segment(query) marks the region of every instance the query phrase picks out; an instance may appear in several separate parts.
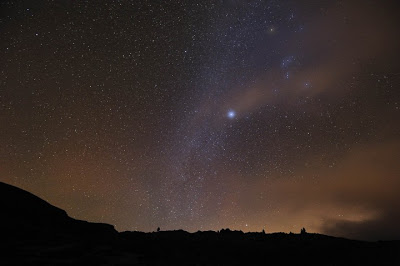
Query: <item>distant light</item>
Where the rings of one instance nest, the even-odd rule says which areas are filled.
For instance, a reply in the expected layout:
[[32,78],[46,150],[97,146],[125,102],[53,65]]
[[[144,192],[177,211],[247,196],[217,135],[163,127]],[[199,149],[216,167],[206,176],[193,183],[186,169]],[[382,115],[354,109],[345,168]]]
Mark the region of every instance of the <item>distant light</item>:
[[229,111],[227,115],[229,117],[227,118],[233,119],[236,115],[235,111],[231,110],[232,111]]

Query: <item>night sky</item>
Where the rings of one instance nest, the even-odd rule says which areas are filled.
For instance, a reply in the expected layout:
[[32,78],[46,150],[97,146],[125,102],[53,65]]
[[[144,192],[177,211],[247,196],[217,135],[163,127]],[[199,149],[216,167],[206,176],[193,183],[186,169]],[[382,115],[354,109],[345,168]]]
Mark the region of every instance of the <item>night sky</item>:
[[221,1],[117,1],[10,1],[0,2],[0,180],[27,190],[63,209],[74,218],[113,224],[120,231],[129,230],[152,231],[159,227],[163,230],[183,229],[189,231],[231,229],[247,231],[298,232],[303,227],[312,232],[370,240],[400,238],[400,38],[400,9],[395,1]]

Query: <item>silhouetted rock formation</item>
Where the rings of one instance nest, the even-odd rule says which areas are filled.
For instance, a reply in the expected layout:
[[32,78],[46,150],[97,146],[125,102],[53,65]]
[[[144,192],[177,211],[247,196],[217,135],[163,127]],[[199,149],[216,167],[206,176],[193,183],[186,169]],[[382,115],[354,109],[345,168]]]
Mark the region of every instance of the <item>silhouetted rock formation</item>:
[[118,233],[111,224],[91,223],[84,221],[74,219],[68,216],[65,211],[54,206],[34,195],[28,192],[13,186],[0,182],[0,206],[2,217],[0,220],[1,228],[8,229],[3,232],[3,237],[9,236],[16,237],[19,233],[24,237],[28,235],[40,235],[41,237],[59,234],[77,235],[81,238],[86,236],[100,238],[114,236]]
[[0,265],[155,265],[346,265],[400,265],[400,241],[370,242],[356,241],[310,233],[302,229],[300,234],[273,233],[269,235],[264,232],[245,233],[224,228],[220,232],[209,231],[190,233],[182,230],[147,233],[141,232],[116,232],[112,225],[91,223],[70,218],[65,212],[28,192],[0,182],[0,206],[1,210],[0,243]]

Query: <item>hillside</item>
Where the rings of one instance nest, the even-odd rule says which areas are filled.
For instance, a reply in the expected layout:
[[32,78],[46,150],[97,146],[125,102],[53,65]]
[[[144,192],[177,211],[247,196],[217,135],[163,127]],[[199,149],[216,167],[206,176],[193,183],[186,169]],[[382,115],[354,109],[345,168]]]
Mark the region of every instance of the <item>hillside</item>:
[[0,182],[1,233],[0,248],[1,252],[0,265],[36,264],[43,265],[154,265],[258,265],[375,265],[392,265],[400,263],[400,241],[370,242],[357,241],[316,234],[295,234],[275,233],[271,234],[255,233],[246,233],[226,229],[218,232],[210,231],[191,233],[180,230],[148,233],[140,232],[116,232],[112,225],[85,222],[69,217],[65,211],[53,206],[45,201],[28,192],[7,184]]

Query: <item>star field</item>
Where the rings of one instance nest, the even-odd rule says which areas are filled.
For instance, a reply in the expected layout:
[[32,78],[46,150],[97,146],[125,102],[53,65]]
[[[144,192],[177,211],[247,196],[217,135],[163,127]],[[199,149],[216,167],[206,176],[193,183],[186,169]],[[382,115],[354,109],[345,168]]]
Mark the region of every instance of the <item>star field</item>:
[[400,169],[397,161],[400,154],[400,69],[399,65],[398,6],[395,1],[114,1],[8,1],[0,3],[0,112],[0,180],[23,188],[64,209],[74,218],[113,224],[118,231],[131,230],[152,231],[159,227],[163,230],[183,229],[191,231],[227,228],[249,231],[298,231],[304,226],[310,231],[364,239],[396,238],[400,236],[399,196],[395,188],[400,185]]

